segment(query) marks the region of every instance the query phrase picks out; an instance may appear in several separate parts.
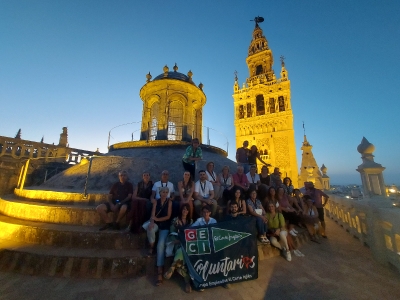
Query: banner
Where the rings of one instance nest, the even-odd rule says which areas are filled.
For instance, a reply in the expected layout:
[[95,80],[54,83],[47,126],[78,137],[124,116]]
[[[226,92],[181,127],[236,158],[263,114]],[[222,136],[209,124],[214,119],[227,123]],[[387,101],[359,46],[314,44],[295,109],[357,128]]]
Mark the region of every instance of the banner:
[[235,219],[206,226],[199,226],[186,229],[179,235],[186,264],[191,278],[192,278],[195,289],[201,289],[215,287],[221,285],[254,279],[258,279],[258,264],[257,233],[255,219],[254,217],[239,216]]

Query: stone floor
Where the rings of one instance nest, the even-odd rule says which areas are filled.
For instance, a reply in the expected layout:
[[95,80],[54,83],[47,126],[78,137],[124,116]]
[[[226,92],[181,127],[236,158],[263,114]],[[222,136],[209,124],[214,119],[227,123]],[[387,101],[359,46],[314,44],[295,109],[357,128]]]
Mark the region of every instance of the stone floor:
[[327,220],[329,238],[320,245],[311,242],[302,246],[301,250],[306,256],[302,258],[293,257],[292,262],[287,262],[281,257],[276,257],[260,262],[258,279],[232,285],[230,289],[219,287],[206,290],[202,293],[194,291],[190,294],[185,294],[183,281],[178,275],[174,275],[171,279],[158,288],[154,286],[154,278],[141,277],[136,279],[74,279],[47,277],[35,277],[10,273],[0,272],[0,299],[154,299],[160,300],[193,299],[340,299],[400,299],[400,274],[375,262],[368,248],[363,246],[339,226],[331,220]]

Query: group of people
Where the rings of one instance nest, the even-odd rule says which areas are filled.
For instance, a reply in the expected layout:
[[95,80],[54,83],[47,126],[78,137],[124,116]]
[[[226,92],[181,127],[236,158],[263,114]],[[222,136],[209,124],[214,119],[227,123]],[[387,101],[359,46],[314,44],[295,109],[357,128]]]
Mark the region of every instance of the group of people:
[[[126,231],[137,233],[144,229],[147,233],[149,248],[148,255],[157,254],[157,274],[156,285],[162,285],[163,279],[169,279],[175,271],[184,277],[187,292],[191,292],[190,278],[188,274],[177,234],[182,230],[191,226],[198,226],[216,223],[218,206],[226,206],[223,217],[219,216],[220,221],[246,216],[255,218],[259,241],[264,244],[271,244],[282,251],[287,260],[291,262],[291,250],[295,256],[304,256],[295,246],[293,239],[298,233],[295,226],[307,228],[313,242],[319,243],[318,233],[326,238],[323,206],[324,207],[329,197],[310,182],[306,182],[302,191],[293,187],[290,178],[281,179],[279,168],[275,168],[273,173],[269,174],[268,165],[264,165],[258,175],[256,165],[238,162],[236,173],[231,174],[228,166],[224,166],[219,174],[214,171],[214,162],[207,163],[206,170],[197,171],[199,179],[194,181],[195,162],[203,157],[197,140],[193,139],[192,144],[187,148],[182,161],[185,169],[182,180],[178,182],[176,191],[173,183],[169,181],[169,170],[162,171],[160,180],[153,183],[148,172],[142,173],[142,179],[135,187],[128,180],[128,175],[126,171],[119,172],[119,181],[112,186],[108,201],[98,206],[97,211],[105,223],[99,230],[113,229],[119,231],[122,218],[126,215],[129,222]],[[164,273],[165,252],[168,247],[173,249],[174,260],[170,268]],[[254,157],[260,159],[259,155],[253,153]],[[156,233],[158,233],[158,241],[156,246]],[[113,217],[108,212],[114,212]],[[238,151],[240,159],[240,147]]]

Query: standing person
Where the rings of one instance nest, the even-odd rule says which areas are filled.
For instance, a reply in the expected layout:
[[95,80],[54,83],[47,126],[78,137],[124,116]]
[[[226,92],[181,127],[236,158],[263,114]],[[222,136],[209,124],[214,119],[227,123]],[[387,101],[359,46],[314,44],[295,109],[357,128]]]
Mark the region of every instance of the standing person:
[[[112,186],[108,196],[108,202],[103,203],[97,206],[96,210],[102,220],[107,223],[99,229],[100,231],[105,230],[112,227],[116,230],[120,229],[119,222],[125,214],[126,212],[130,210],[131,204],[131,199],[133,192],[133,185],[128,180],[128,175],[126,171],[120,171],[118,175],[120,180]],[[113,212],[114,216],[112,220],[108,215],[109,212]],[[115,221],[113,222],[117,213],[118,215]]]
[[228,166],[224,166],[222,169],[221,175],[220,173],[219,176],[219,181],[221,185],[221,188],[223,188],[222,196],[223,200],[223,204],[225,204],[231,197],[231,191],[234,186],[234,184],[232,176],[229,171],[230,171]]
[[245,175],[246,174],[250,171],[249,170],[248,156],[249,152],[248,146],[249,144],[247,140],[243,142],[243,147],[238,148],[236,152],[236,160],[238,164],[238,165],[243,166],[244,170]]
[[207,180],[207,176],[205,171],[200,169],[199,174],[199,181],[196,182],[195,187],[194,200],[195,198],[194,204],[197,215],[201,215],[202,208],[201,207],[205,205],[207,205],[211,206],[212,212],[212,216],[216,216],[215,215],[217,208],[217,202],[214,198],[214,194],[213,185]]
[[183,175],[183,180],[179,182],[178,183],[178,188],[180,200],[180,212],[181,210],[183,205],[187,204],[189,208],[189,218],[193,220],[193,216],[194,204],[193,206],[194,183],[192,179],[191,180],[191,175],[189,171],[185,171]]
[[217,175],[214,171],[214,163],[212,162],[208,162],[206,166],[206,170],[207,180],[211,182],[213,186],[214,190],[214,198],[217,202],[221,196],[223,191],[220,184],[219,179]]
[[199,146],[199,139],[197,138],[193,138],[190,146],[188,146],[182,159],[183,166],[185,170],[190,172],[193,181],[195,180],[195,176],[196,162],[202,159],[202,150]]
[[151,198],[152,192],[153,183],[150,179],[150,172],[143,172],[142,177],[142,181],[138,182],[137,186],[134,191],[132,197],[132,206],[131,210],[128,215],[129,224],[126,230],[128,232],[140,233],[139,232],[142,224],[150,218],[152,206],[150,198]]
[[[326,225],[324,219],[324,207],[326,204],[329,198],[330,197],[320,190],[315,188],[313,183],[312,182],[308,182],[306,186],[306,190],[305,195],[309,195],[314,202],[315,207],[317,208],[319,221],[320,221],[321,225],[320,233],[323,238],[327,238],[325,230],[326,230]],[[324,198],[324,203],[322,203],[322,198]]]
[[257,159],[261,161],[264,165],[268,166],[268,164],[264,161],[262,159],[256,145],[252,145],[249,151],[248,156],[248,162],[250,166],[255,165],[257,171]]
[[168,236],[170,228],[170,220],[172,212],[172,203],[168,197],[169,191],[168,187],[160,187],[160,198],[154,201],[153,204],[152,212],[149,226],[147,228],[147,235],[150,246],[149,255],[152,255],[156,238],[155,235],[158,230],[159,232],[157,247],[157,270],[158,268],[156,286],[161,285],[163,280],[163,270],[165,258],[165,246],[166,240]]

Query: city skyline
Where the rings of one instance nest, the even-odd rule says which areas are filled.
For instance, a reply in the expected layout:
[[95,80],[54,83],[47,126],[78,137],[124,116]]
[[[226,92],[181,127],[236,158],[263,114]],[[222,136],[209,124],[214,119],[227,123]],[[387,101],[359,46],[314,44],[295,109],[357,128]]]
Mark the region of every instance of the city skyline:
[[[142,108],[139,91],[146,81],[145,75],[150,71],[153,78],[162,73],[164,65],[168,65],[171,71],[176,62],[180,72],[185,74],[191,69],[195,84],[203,83],[207,101],[203,113],[203,124],[218,131],[211,133],[211,144],[226,148],[225,142],[220,143],[219,136],[226,136],[229,142],[229,158],[234,159],[236,146],[233,122],[233,95],[234,71],[238,72],[240,87],[249,75],[245,61],[254,26],[253,18],[260,15],[266,20],[260,25],[273,53],[275,74],[279,77],[280,69],[279,56],[284,56],[290,82],[298,167],[301,163],[301,145],[303,141],[303,120],[308,138],[319,167],[326,164],[332,184],[361,183],[360,177],[356,169],[362,162],[356,148],[364,136],[375,145],[375,161],[386,167],[384,174],[386,184],[400,184],[400,164],[399,145],[392,130],[398,127],[399,91],[397,70],[400,65],[397,55],[400,49],[398,15],[400,11],[400,4],[394,1],[364,1],[362,5],[346,1],[327,2],[311,1],[301,3],[257,1],[250,6],[245,3],[228,1],[193,3],[175,0],[174,5],[160,1],[136,4],[131,1],[108,2],[104,1],[34,2],[0,2],[0,24],[4,30],[0,34],[0,95],[3,117],[0,127],[0,135],[13,137],[21,127],[23,139],[38,141],[44,136],[44,142],[57,144],[63,126],[67,126],[70,147],[106,152],[109,129],[121,124],[139,122],[112,130],[111,144],[129,139],[140,127]],[[206,132],[202,141],[206,143]]]

